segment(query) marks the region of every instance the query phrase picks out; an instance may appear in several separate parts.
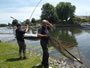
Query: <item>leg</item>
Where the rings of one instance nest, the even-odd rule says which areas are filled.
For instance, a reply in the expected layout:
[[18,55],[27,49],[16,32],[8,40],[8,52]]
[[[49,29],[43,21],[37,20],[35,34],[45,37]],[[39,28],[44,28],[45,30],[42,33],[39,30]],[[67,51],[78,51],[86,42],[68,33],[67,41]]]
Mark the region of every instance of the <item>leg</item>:
[[19,54],[20,58],[22,58],[21,54],[22,50],[22,47],[21,42],[18,41],[19,49]]
[[19,47],[19,56],[22,57],[21,55],[22,49],[23,48]]
[[26,57],[26,45],[27,44],[23,43],[23,56]]
[[49,56],[48,51],[48,45],[45,43],[41,43],[42,48],[43,52],[42,63],[44,66],[44,68],[48,68],[49,64],[48,66],[48,60]]
[[49,55],[47,50],[45,53],[44,51],[43,59],[44,63],[44,67],[47,68],[48,68],[48,59]]

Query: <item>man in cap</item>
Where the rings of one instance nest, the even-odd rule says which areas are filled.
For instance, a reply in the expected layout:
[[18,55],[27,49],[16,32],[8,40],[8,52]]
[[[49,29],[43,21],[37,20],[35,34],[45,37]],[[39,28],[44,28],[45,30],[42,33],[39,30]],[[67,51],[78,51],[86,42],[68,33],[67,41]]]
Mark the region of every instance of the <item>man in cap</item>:
[[42,26],[39,30],[38,33],[38,37],[40,37],[41,38],[40,43],[43,51],[42,64],[44,67],[45,68],[49,68],[48,59],[49,58],[48,47],[49,35],[50,37],[49,32],[50,28],[52,28],[54,26],[46,20],[43,20],[42,22]]
[[23,30],[21,30],[22,28],[20,24],[18,24],[17,27],[16,32],[16,36],[17,42],[19,46],[19,59],[22,59],[21,53],[23,50],[23,59],[26,59],[26,45],[24,39],[24,35],[27,31],[28,33],[28,25],[23,32]]

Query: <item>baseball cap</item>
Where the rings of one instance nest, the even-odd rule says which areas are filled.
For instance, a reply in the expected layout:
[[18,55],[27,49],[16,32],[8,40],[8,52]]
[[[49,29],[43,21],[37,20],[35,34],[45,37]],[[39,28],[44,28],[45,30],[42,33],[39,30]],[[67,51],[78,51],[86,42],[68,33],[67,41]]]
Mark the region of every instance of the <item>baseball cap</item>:
[[21,24],[17,24],[16,26],[19,27],[17,26],[21,26]]
[[49,22],[46,20],[42,20],[42,23]]

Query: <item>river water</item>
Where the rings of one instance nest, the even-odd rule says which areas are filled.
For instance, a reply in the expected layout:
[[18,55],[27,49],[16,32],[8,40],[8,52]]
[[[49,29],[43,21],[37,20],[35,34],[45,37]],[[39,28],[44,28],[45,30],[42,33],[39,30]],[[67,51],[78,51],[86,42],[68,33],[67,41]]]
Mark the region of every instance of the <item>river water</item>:
[[[73,45],[68,46],[67,44],[66,48],[72,53],[75,52],[75,47],[78,47],[78,49],[80,53],[81,60],[84,62],[84,66],[88,68],[90,67],[89,63],[90,65],[90,53],[89,55],[90,49],[90,29],[88,28],[82,28],[68,27],[61,27],[63,28],[58,28],[52,31],[51,34],[55,39],[65,41],[63,42],[67,42]],[[14,39],[15,39],[15,37],[13,33],[13,29],[9,29],[5,27],[1,27],[3,28],[0,28],[0,40],[4,41],[8,41]],[[27,43],[27,48],[30,49],[35,50],[33,51],[41,52],[40,41],[41,40],[37,40],[25,39],[26,45]],[[51,56],[55,58],[62,58],[61,55],[55,48],[51,47],[49,48],[50,56]],[[17,43],[15,42],[11,42],[15,44]]]

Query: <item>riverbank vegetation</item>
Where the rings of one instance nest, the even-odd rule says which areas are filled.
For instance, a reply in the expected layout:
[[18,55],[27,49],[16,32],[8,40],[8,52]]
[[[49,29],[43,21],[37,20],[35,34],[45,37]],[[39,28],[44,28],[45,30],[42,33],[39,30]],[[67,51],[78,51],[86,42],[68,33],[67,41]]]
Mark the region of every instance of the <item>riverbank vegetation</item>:
[[86,21],[84,22],[90,22],[90,18],[88,18],[84,20]]
[[[41,61],[40,56],[37,56],[29,55],[29,52],[27,55],[28,59],[22,60],[24,59],[20,60],[18,59],[19,55],[18,57],[18,47],[14,45],[10,44],[6,42],[0,42],[0,68],[36,68],[36,65],[41,63]],[[56,68],[57,68],[59,67],[53,66],[51,67]]]
[[6,27],[8,25],[6,24],[0,24],[0,27]]

